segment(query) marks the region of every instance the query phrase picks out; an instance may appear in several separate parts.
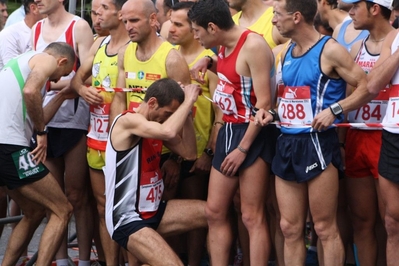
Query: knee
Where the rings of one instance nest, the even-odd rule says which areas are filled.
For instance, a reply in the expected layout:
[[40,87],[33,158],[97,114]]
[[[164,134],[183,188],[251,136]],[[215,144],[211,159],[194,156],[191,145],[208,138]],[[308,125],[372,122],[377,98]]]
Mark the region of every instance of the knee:
[[321,241],[328,239],[334,236],[334,234],[339,235],[338,228],[336,223],[329,223],[325,221],[314,221],[314,228],[316,233]]
[[68,191],[66,194],[68,201],[72,204],[73,208],[74,211],[79,210],[83,207],[85,206],[89,206],[89,204],[88,191],[72,190],[74,191]]
[[247,229],[253,228],[261,225],[264,224],[265,220],[265,214],[264,209],[262,209],[257,212],[253,210],[245,210],[245,208],[242,212],[242,220],[244,224]]
[[399,219],[397,219],[394,217],[386,213],[385,218],[385,225],[386,231],[388,236],[394,236],[399,237]]
[[287,240],[299,239],[299,238],[303,237],[304,232],[303,231],[303,226],[301,226],[301,223],[297,222],[291,222],[285,219],[281,218],[280,221],[280,227],[284,237]]
[[227,212],[209,204],[210,203],[206,203],[205,210],[205,216],[209,224],[210,223],[216,222],[220,221],[227,220]]

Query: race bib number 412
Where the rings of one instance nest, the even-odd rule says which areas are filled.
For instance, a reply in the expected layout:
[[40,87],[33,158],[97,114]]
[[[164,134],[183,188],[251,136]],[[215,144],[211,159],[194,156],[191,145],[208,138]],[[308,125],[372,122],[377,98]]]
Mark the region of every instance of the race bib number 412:
[[37,165],[33,162],[32,157],[33,159],[33,155],[30,154],[30,150],[26,148],[22,149],[22,150],[12,153],[12,157],[18,173],[20,179],[23,179],[28,178],[41,172],[45,169],[43,165],[41,163]]

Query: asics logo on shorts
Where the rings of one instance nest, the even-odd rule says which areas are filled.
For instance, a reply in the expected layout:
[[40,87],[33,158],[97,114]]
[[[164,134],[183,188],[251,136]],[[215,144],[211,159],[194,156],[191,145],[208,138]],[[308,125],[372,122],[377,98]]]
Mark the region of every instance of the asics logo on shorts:
[[315,163],[309,166],[307,166],[305,172],[307,173],[312,170],[316,168],[318,165],[316,161]]

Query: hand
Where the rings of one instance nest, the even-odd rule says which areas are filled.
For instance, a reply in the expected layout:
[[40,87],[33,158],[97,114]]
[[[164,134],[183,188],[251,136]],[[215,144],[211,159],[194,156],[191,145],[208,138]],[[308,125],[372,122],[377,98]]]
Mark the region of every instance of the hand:
[[205,83],[204,76],[208,69],[207,68],[208,64],[210,59],[206,57],[199,59],[190,70],[191,79],[195,80],[200,83],[203,84]]
[[254,118],[255,125],[265,126],[269,124],[269,123],[273,121],[273,115],[271,114],[267,111],[263,109],[259,109],[256,114],[255,119]]
[[321,131],[325,130],[330,126],[331,126],[336,118],[332,113],[329,107],[323,110],[323,111],[316,115],[316,116],[312,122],[312,127],[317,131]]
[[59,91],[60,96],[62,96],[64,100],[70,99],[74,99],[78,97],[79,96],[78,93],[69,86],[66,86],[66,87]]
[[245,159],[247,155],[237,149],[234,149],[224,160],[221,165],[221,169],[220,169],[223,174],[227,176],[234,176]]
[[164,163],[161,168],[161,170],[163,177],[165,188],[170,189],[174,188],[178,183],[180,176],[180,164],[175,161],[171,159],[167,159]]
[[37,144],[36,148],[30,153],[33,155],[32,161],[37,165],[45,162],[47,154],[47,134],[46,134],[39,136],[38,134],[36,140]]
[[88,103],[92,105],[98,105],[103,103],[103,98],[100,94],[100,91],[95,88],[91,86],[89,87],[84,86],[80,89],[79,93],[82,98]]
[[201,87],[197,84],[187,84],[189,85],[182,86],[183,90],[185,94],[185,100],[192,101],[190,102],[195,103],[198,97],[202,92],[202,91]]
[[211,169],[212,163],[212,157],[206,154],[202,154],[201,157],[200,157],[197,159],[192,167],[189,172],[191,173],[195,172],[196,173],[209,173]]

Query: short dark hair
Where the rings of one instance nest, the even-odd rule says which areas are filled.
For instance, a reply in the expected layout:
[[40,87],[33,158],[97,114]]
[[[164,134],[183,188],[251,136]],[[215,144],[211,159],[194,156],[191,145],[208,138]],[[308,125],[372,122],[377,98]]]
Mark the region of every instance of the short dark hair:
[[179,3],[179,0],[164,0],[164,5],[163,3],[165,14],[165,16],[167,12],[171,9],[178,3]]
[[393,3],[393,10],[399,10],[399,0],[394,0]]
[[114,0],[112,1],[118,11],[119,11],[123,8],[122,7],[127,0]]
[[76,57],[74,49],[68,44],[64,42],[51,42],[44,50],[44,52],[49,51],[54,52],[51,54],[56,55],[54,54],[67,58],[68,62],[69,63],[70,63],[73,65],[75,62]]
[[[391,15],[391,10],[381,5],[379,5],[381,9],[381,15],[387,20],[389,20]],[[367,1],[365,1],[368,11],[375,3]]]
[[228,5],[225,0],[198,0],[188,12],[188,16],[191,21],[204,28],[207,29],[210,22],[214,23],[218,27],[223,30],[228,30],[234,27],[234,22],[231,15]]
[[35,4],[35,1],[33,0],[24,0],[23,3],[25,14],[29,14],[30,12],[30,6],[31,4]]
[[0,0],[0,4],[4,4],[3,5],[7,4],[7,0]]
[[195,2],[190,1],[187,1],[183,2],[179,2],[174,5],[171,9],[174,11],[180,10],[183,9],[191,9],[192,7],[195,3]]
[[173,100],[177,100],[181,104],[184,100],[184,93],[182,89],[178,83],[172,79],[168,78],[164,78],[159,80],[158,80],[151,84],[148,88],[145,95],[144,102],[148,102],[151,97],[155,97],[157,99],[159,107],[169,106],[173,101]]
[[286,8],[285,8],[287,12],[300,12],[304,18],[306,23],[314,25],[313,24],[314,18],[317,12],[317,2],[314,0],[286,0]]
[[[172,8],[172,11],[185,10],[189,11],[192,7],[194,4],[194,2],[190,1],[186,1],[184,2],[179,2],[175,4]],[[191,21],[187,15],[187,22],[191,24]],[[191,27],[191,25],[189,26]]]
[[[331,8],[331,9],[335,9],[338,8],[338,1],[336,0],[326,0],[327,4],[332,7]],[[321,0],[318,0],[319,3]]]

